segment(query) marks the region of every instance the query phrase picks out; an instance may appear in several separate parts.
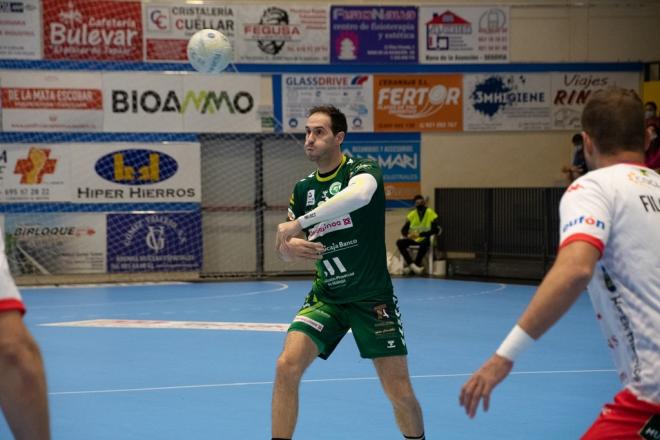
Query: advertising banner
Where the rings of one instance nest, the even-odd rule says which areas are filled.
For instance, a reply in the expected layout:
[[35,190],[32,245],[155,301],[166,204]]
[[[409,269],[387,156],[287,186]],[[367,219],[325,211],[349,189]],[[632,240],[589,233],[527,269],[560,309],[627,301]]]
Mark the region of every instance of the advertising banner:
[[421,192],[420,142],[421,138],[418,133],[394,134],[380,134],[358,135],[349,133],[342,147],[344,153],[352,157],[368,158],[377,162],[382,170],[387,200],[411,201],[413,197]]
[[180,110],[183,120],[183,131],[187,132],[246,133],[254,133],[261,132],[261,117],[258,107],[261,101],[261,77],[257,75],[240,74],[204,75],[191,73],[182,75],[183,87],[183,94],[180,103]]
[[21,202],[70,202],[71,185],[70,178],[70,157],[66,149],[58,145],[37,144],[33,145],[21,144],[0,144],[0,202],[4,203]]
[[103,116],[101,75],[97,73],[10,71],[1,71],[0,76],[0,95],[2,111],[2,131],[64,132],[90,132],[101,131],[103,127]]
[[456,7],[452,6],[420,6],[419,11],[419,25],[420,63],[440,64],[485,63],[509,63],[510,21],[510,14],[509,7],[501,6]]
[[304,74],[298,75],[282,75],[282,116],[284,130],[288,132],[304,132],[307,115],[310,108],[321,103],[334,105],[346,115],[349,133],[354,132],[373,132],[373,78],[369,75]]
[[340,6],[331,7],[331,63],[417,63],[417,8],[413,6]]
[[0,1],[0,59],[41,59],[41,2],[38,0],[23,0],[19,1]]
[[374,123],[375,131],[462,131],[462,75],[458,74],[451,75],[374,75]]
[[198,210],[197,212],[145,214],[108,214],[107,219],[107,232],[108,272],[146,272],[169,271],[200,271],[202,263],[201,216]]
[[464,131],[523,131],[546,130],[550,128],[551,95],[550,90],[550,74],[528,74],[508,74],[464,75]]
[[103,73],[103,98],[104,130],[108,132],[183,132],[183,119],[181,113],[183,94],[182,73],[119,72]]
[[235,11],[238,24],[234,41],[235,63],[290,63],[327,64],[329,60],[329,19],[327,6],[310,6],[289,4],[276,6],[245,4]]
[[73,274],[104,273],[106,268],[105,246],[106,242],[105,214],[63,213],[31,213],[29,214],[5,214],[5,227],[6,249],[11,273],[18,275],[41,274]]
[[78,0],[43,0],[43,36],[44,58],[57,60],[143,61],[143,39],[141,5],[140,1]]
[[617,86],[633,90],[638,93],[640,89],[640,74],[636,72],[568,72],[566,73],[554,73],[551,80],[552,88],[552,128],[560,130],[581,130],[581,124],[580,120],[583,107],[591,94],[595,91],[612,86]]
[[221,32],[233,42],[235,37],[236,27],[235,12],[239,6],[221,4],[210,2],[197,2],[193,4],[181,2],[177,4],[144,3],[144,20],[146,55],[146,61],[187,62],[187,43],[191,36],[198,31],[204,29],[215,29]]
[[102,203],[201,202],[201,178],[200,147],[199,143],[172,142],[151,144],[145,143],[83,143],[67,145],[71,155],[71,168],[76,171],[72,176],[72,190],[71,201],[79,203]]

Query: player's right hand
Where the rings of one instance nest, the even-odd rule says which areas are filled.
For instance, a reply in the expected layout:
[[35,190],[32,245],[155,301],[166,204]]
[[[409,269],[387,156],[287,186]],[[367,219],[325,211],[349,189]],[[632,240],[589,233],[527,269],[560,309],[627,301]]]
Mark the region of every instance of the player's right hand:
[[483,398],[483,408],[485,412],[489,409],[490,395],[495,386],[501,382],[510,372],[513,366],[513,362],[501,356],[494,354],[489,360],[484,363],[478,371],[474,373],[468,381],[462,386],[459,402],[460,405],[464,407],[467,415],[471,418],[475,416],[480,402]]
[[292,237],[280,243],[278,249],[280,255],[284,261],[291,261],[295,259],[299,259],[318,260],[322,258],[322,254],[326,248],[321,243],[308,241],[304,239],[295,237]]

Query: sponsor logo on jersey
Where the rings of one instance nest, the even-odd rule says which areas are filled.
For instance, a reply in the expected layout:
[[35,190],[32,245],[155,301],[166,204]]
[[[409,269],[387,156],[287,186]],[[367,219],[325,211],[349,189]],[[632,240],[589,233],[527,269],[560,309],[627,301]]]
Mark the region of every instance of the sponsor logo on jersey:
[[635,340],[635,334],[631,325],[630,318],[624,309],[622,303],[623,305],[622,295],[614,293],[610,298],[612,308],[619,325],[619,330],[624,338],[621,342],[627,345],[627,349],[625,350],[630,358],[631,380],[637,382],[641,381],[641,362],[637,350]]
[[656,440],[660,439],[660,415],[656,414],[649,418],[647,422],[644,426],[639,433],[642,439],[647,440]]
[[390,316],[387,311],[387,305],[385,304],[380,304],[375,306],[374,305],[373,309],[375,313],[378,320],[383,320],[390,319]]
[[330,187],[329,189],[329,193],[332,195],[334,195],[340,191],[341,189],[341,182],[333,182]]
[[606,225],[603,221],[598,219],[591,216],[586,216],[582,215],[571,220],[562,226],[562,233],[575,226],[583,224],[604,230]]
[[332,253],[339,250],[343,250],[354,247],[358,246],[358,239],[351,239],[353,240],[333,242],[325,247],[324,255]]
[[346,215],[346,216],[339,218],[320,223],[316,225],[309,230],[308,237],[309,240],[313,240],[323,236],[331,232],[344,229],[352,228],[353,224],[350,215]]
[[629,172],[627,176],[629,180],[636,184],[645,185],[651,186],[656,188],[660,188],[660,183],[658,179],[654,179],[649,175],[647,170],[643,169],[638,170]]
[[306,206],[314,206],[315,202],[315,191],[314,189],[310,189],[307,193]]
[[639,198],[646,212],[660,213],[660,197],[655,196],[651,195],[639,195]]
[[579,190],[580,189],[584,189],[584,188],[581,184],[577,183],[579,184],[574,184],[570,185],[566,191],[568,193]]
[[373,164],[369,163],[362,163],[364,164],[360,164],[355,167],[355,171],[366,170],[373,168]]

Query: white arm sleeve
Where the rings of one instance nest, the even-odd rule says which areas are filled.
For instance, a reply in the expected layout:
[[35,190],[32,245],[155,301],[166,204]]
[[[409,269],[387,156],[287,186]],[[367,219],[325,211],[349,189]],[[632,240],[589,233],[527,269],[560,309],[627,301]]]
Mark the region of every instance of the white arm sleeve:
[[348,186],[339,192],[327,201],[313,210],[304,215],[297,218],[300,224],[304,228],[328,220],[336,218],[354,211],[368,204],[377,188],[377,182],[374,176],[366,173],[362,173],[355,176],[349,180]]

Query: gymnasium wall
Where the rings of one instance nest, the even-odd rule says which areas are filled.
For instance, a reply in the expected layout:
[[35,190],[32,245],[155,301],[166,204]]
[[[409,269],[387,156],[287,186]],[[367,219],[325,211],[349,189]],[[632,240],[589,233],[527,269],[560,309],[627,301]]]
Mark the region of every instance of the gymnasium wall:
[[[505,64],[473,65],[464,72],[472,74],[489,73],[552,75],[561,72],[569,75],[579,72],[587,72],[587,78],[616,69],[617,63],[640,63],[660,59],[660,33],[656,25],[660,22],[660,2],[649,0],[628,1],[594,0],[588,2],[548,0],[495,2],[491,1],[430,1],[420,0],[410,5],[447,5],[447,10],[454,6],[493,5],[510,7],[509,61]],[[532,187],[563,186],[561,167],[569,162],[571,153],[570,139],[574,131],[555,130],[542,131],[422,132],[421,137],[421,153],[420,178],[422,192],[429,197],[429,205],[433,206],[434,188],[469,187]],[[204,261],[222,261],[223,268],[239,263],[238,252],[252,268],[254,231],[250,228],[236,229],[230,215],[215,212],[205,220]],[[260,106],[267,109],[278,105],[273,99],[275,89],[272,77],[290,67],[284,64],[281,71],[271,65],[260,71],[258,66],[249,72],[261,74]],[[387,211],[387,248],[393,247],[408,208],[400,208]],[[305,4],[334,5],[394,5],[401,6],[401,2],[347,1],[313,1]],[[446,73],[463,73],[461,66],[455,64],[450,66],[419,66],[419,71],[407,71],[412,73],[445,72],[439,69],[447,67]],[[229,245],[218,239],[209,240],[206,231],[216,228],[228,237],[233,229],[232,241]],[[269,253],[265,256],[267,269],[284,270],[284,266]],[[266,243],[272,243],[271,233],[279,215],[267,218]],[[230,205],[248,205],[252,202],[251,195],[235,202]],[[378,70],[351,73],[386,73],[387,66]],[[313,72],[324,73],[324,66],[319,64]],[[244,4],[265,4],[258,0],[247,0]],[[293,5],[301,3],[282,0],[281,5]],[[164,0],[153,4],[182,3]],[[337,73],[336,66],[329,66],[327,71]],[[244,151],[246,161],[252,160],[248,151]],[[230,254],[223,251],[229,247],[236,253]],[[204,4],[224,4],[220,2],[208,1]],[[216,169],[207,175],[215,177]],[[231,270],[241,271],[242,265]]]
[[[505,2],[511,5],[511,62],[546,64],[549,71],[555,63],[612,62],[647,62],[660,60],[660,2],[652,1],[625,2],[603,1],[588,2],[591,6],[569,6],[586,2],[549,1]],[[570,140],[574,131],[544,131],[546,132],[422,133],[421,187],[423,194],[429,198],[429,206],[434,206],[434,188],[485,187],[537,187],[560,186],[566,184],[560,168],[570,162],[572,146]],[[405,209],[388,211],[387,224],[387,241],[390,252],[395,249],[394,243],[400,234],[399,230],[405,221]],[[487,4],[487,2],[472,1],[465,4]],[[657,90],[651,84],[643,90]]]
[[[660,2],[587,2],[593,7],[561,6],[578,2],[530,2],[511,3],[511,62],[516,63],[548,63],[548,70],[555,63],[610,62],[646,62],[660,59]],[[560,132],[539,132],[422,134],[422,191],[431,196],[435,187],[524,187],[561,186],[565,182],[560,168],[570,160],[572,131]],[[542,6],[543,3],[557,5]]]

